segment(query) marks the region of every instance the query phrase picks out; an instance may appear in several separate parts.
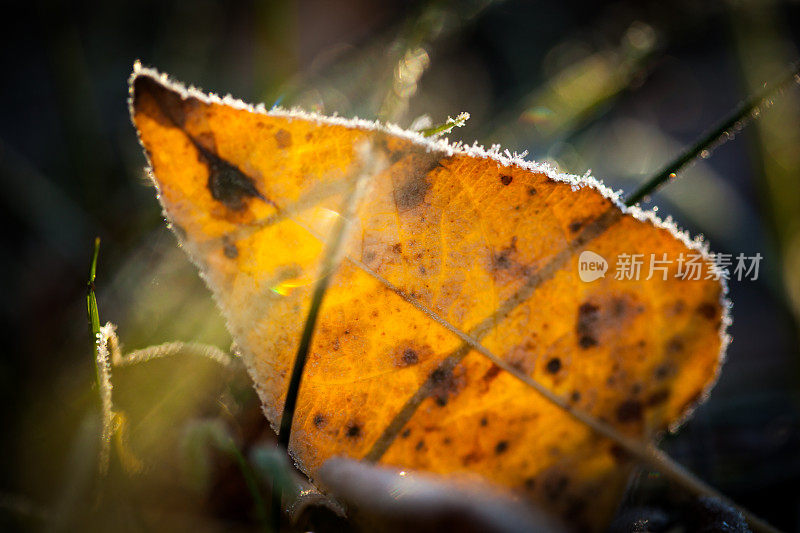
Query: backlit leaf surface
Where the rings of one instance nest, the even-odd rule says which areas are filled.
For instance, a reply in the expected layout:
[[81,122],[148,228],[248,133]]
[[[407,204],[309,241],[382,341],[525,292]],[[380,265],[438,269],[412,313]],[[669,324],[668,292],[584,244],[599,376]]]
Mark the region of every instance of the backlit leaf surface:
[[[601,524],[617,506],[631,463],[615,443],[598,435],[464,343],[454,327],[579,409],[631,436],[647,439],[680,422],[715,380],[726,338],[727,315],[723,284],[715,279],[677,279],[678,258],[699,254],[704,278],[712,264],[705,249],[652,216],[635,209],[625,212],[614,195],[595,180],[569,176],[493,151],[427,140],[416,134],[367,122],[256,108],[187,90],[152,71],[137,67],[131,81],[132,115],[149,160],[166,217],[216,297],[274,428],[279,422],[289,375],[315,280],[326,273],[333,277],[321,311],[299,397],[289,451],[310,477],[328,457],[339,455],[460,477],[478,476],[529,498],[579,524]],[[354,182],[366,172],[370,173],[344,246],[344,259],[333,273],[319,271],[324,248]],[[609,272],[597,281],[583,282],[578,275],[579,254],[588,249],[609,260]],[[644,262],[639,280],[616,280],[614,262],[620,254],[643,254]],[[665,280],[660,271],[647,280],[650,254],[670,262]]]

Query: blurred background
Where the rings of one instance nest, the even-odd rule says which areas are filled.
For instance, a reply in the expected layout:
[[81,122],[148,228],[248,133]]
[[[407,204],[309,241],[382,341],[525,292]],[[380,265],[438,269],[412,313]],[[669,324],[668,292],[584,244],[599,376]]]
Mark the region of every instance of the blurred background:
[[[613,188],[630,192],[736,105],[799,58],[800,3],[768,0],[694,1],[624,0],[612,2],[370,1],[167,2],[161,1],[66,3],[33,0],[4,6],[0,55],[0,158],[2,241],[2,325],[5,342],[0,365],[0,526],[4,528],[179,529],[249,528],[258,522],[253,502],[230,455],[207,452],[197,420],[219,423],[242,449],[272,438],[244,373],[186,355],[114,371],[115,400],[124,417],[108,477],[98,490],[96,475],[98,404],[85,298],[91,244],[96,234],[102,238],[97,285],[101,321],[115,322],[127,350],[176,340],[208,342],[227,351],[231,341],[207,291],[164,224],[151,186],[143,175],[145,161],[127,112],[127,80],[136,59],[204,89],[246,100],[391,121],[406,127],[425,114],[436,124],[467,110],[472,118],[448,137],[504,147],[579,175],[589,170]],[[800,315],[800,89],[791,85],[759,118],[654,196],[650,202],[694,234],[703,233],[717,252],[764,256],[758,281],[731,282],[734,306],[733,343],[716,390],[681,432],[662,443],[672,456],[722,492],[785,530],[800,531],[800,376],[798,330]],[[675,508],[674,498],[653,473],[643,472],[636,480],[625,504]]]

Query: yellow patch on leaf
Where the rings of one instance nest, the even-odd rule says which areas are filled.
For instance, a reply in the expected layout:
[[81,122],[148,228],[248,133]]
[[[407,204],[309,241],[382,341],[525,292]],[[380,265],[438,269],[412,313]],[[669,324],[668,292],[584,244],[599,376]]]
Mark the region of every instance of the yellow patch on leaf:
[[[455,330],[468,334],[494,354],[584,412],[611,425],[627,436],[648,440],[679,423],[716,379],[728,321],[720,280],[676,278],[679,257],[698,254],[705,274],[713,264],[704,250],[653,217],[635,210],[625,213],[612,193],[593,180],[581,180],[492,152],[424,140],[418,135],[365,122],[255,108],[186,90],[154,72],[138,67],[131,80],[132,112],[167,219],[215,295],[273,426],[277,426],[314,281],[327,274],[333,277],[320,314],[298,400],[289,451],[311,478],[326,459],[338,455],[461,477],[479,476],[525,496],[579,524],[598,524],[609,518],[623,492],[631,462],[612,441],[600,436],[465,343]],[[646,261],[639,279],[616,279],[612,270],[592,283],[578,277],[578,256],[586,249],[609,259],[625,254],[670,260],[665,279],[660,271],[648,280]],[[371,172],[344,246],[344,258],[333,272],[321,272],[321,259],[331,231],[358,176]]]

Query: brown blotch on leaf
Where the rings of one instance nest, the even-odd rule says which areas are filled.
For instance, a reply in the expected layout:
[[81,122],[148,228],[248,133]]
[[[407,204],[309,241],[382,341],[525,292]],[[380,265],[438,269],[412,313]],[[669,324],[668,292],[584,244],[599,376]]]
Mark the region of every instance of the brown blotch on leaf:
[[482,380],[488,383],[494,380],[500,373],[502,369],[496,364],[492,363],[489,369],[483,374]]
[[402,243],[398,242],[399,243],[395,243],[391,248],[392,251],[397,254],[401,254],[402,252]]
[[279,129],[274,135],[278,148],[283,149],[288,148],[292,146],[292,138],[291,133],[283,129]]
[[415,365],[432,355],[433,351],[428,345],[422,345],[418,344],[413,341],[407,341],[401,343],[395,347],[391,356],[396,367],[403,368]]
[[438,160],[435,155],[426,154],[424,155],[417,155],[405,165],[397,171],[396,178],[403,179],[396,187],[394,193],[395,203],[399,212],[407,211],[414,208],[422,203],[430,187],[430,183],[428,179],[428,173],[439,166]]
[[500,178],[502,185],[507,186],[513,181],[513,177],[509,175],[501,175]]
[[195,97],[184,98],[176,92],[169,89],[151,77],[144,75],[139,75],[134,81],[133,89],[134,109],[140,109],[142,99],[147,95],[153,98],[164,117],[157,115],[153,117],[160,123],[181,128],[185,126],[187,110],[194,106],[201,105]]
[[697,311],[700,315],[709,320],[715,320],[717,313],[717,309],[715,305],[707,302],[701,304],[697,307]]
[[626,423],[640,421],[643,416],[643,407],[641,401],[630,399],[619,404],[616,409],[616,417],[619,422]]
[[431,385],[431,395],[438,406],[442,407],[446,405],[450,396],[458,393],[462,381],[455,376],[453,370],[449,370],[438,368],[431,373],[429,378]]
[[498,455],[502,454],[506,451],[507,451],[509,444],[507,440],[501,440],[496,444],[495,449],[495,454]]
[[666,343],[665,350],[667,355],[674,355],[683,351],[684,347],[684,343],[683,339],[679,336],[674,336]]
[[359,424],[354,423],[347,426],[346,431],[346,436],[349,438],[356,438],[360,437],[362,432],[361,427]]
[[209,174],[207,182],[207,188],[214,199],[233,211],[240,211],[244,209],[248,199],[257,198],[266,201],[263,195],[258,191],[252,178],[243,173],[239,168],[199,145],[195,144],[198,150],[200,160],[207,166]]
[[495,256],[495,264],[498,269],[506,269],[510,267],[511,262],[509,258],[510,250],[504,250]]
[[570,232],[574,233],[580,230],[584,223],[584,221],[580,220],[575,220],[570,223],[568,227]]
[[668,377],[674,373],[675,369],[673,365],[669,363],[665,363],[658,366],[654,371],[654,375],[657,380],[662,380]]
[[598,345],[596,327],[598,320],[599,307],[589,302],[585,302],[579,306],[576,327],[576,332],[579,345],[583,350]]
[[237,246],[233,243],[227,243],[223,248],[223,252],[225,256],[230,259],[234,259],[238,257],[239,253]]
[[562,366],[561,360],[556,357],[549,360],[546,365],[546,371],[551,374],[556,374],[561,370]]
[[646,403],[650,407],[659,405],[663,403],[668,399],[670,395],[670,390],[665,389],[654,392],[647,398]]
[[410,348],[406,348],[402,353],[401,360],[402,366],[410,366],[419,363],[419,358],[417,354],[414,350]]
[[462,463],[463,461],[464,466],[469,466],[482,460],[484,456],[478,452],[471,452],[462,458]]

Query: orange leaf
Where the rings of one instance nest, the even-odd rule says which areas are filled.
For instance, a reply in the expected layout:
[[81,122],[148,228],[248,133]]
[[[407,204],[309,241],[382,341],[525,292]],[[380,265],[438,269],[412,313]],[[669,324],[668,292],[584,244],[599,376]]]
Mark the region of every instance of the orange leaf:
[[[339,455],[449,475],[478,476],[523,494],[577,523],[597,524],[610,517],[624,488],[631,461],[612,440],[602,437],[476,350],[477,342],[520,374],[535,380],[575,408],[609,424],[626,436],[648,441],[667,428],[676,426],[714,383],[726,342],[727,306],[720,280],[676,278],[679,257],[697,254],[704,274],[713,268],[706,249],[648,213],[622,207],[616,196],[596,180],[558,174],[549,168],[481,148],[427,140],[414,133],[367,122],[253,107],[187,90],[152,71],[137,67],[131,80],[132,115],[150,163],[166,217],[216,297],[274,428],[280,418],[288,379],[315,280],[324,275],[334,276],[323,305],[298,400],[289,452],[311,478],[326,459]],[[608,260],[626,254],[669,259],[671,265],[648,280],[646,262],[639,279],[617,279],[612,270],[593,282],[578,277],[579,254],[587,249]],[[323,246],[358,175],[371,174],[344,247],[344,259],[333,272],[320,272]]]

